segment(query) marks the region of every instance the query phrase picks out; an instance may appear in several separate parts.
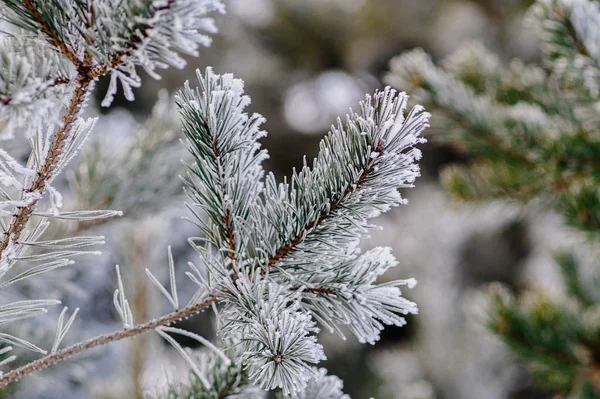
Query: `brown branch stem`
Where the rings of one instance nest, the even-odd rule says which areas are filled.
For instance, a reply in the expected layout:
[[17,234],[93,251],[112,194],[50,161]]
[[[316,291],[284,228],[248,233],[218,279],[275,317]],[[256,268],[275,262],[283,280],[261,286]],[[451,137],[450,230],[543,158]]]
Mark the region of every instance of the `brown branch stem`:
[[281,246],[272,257],[270,257],[266,265],[267,268],[274,266],[279,261],[285,257],[302,241],[306,234],[306,233],[315,228],[319,225],[328,217],[330,213],[334,211],[338,208],[345,197],[350,194],[363,183],[369,171],[365,170],[358,179],[356,187],[349,186],[340,197],[329,204],[329,212],[322,210],[317,218],[308,223],[294,236],[290,242]]
[[[70,60],[77,70],[76,86],[68,107],[63,117],[61,126],[53,139],[50,150],[36,177],[29,188],[25,192],[31,199],[26,206],[19,206],[13,218],[0,243],[0,259],[2,257],[11,240],[18,240],[32,214],[40,196],[45,191],[47,182],[52,176],[67,141],[72,133],[73,125],[79,114],[91,84],[97,78],[105,74],[111,69],[115,68],[122,62],[123,58],[129,56],[142,39],[146,37],[151,26],[147,25],[140,25],[138,34],[133,35],[126,45],[126,49],[115,54],[108,64],[93,66],[91,56],[88,51],[84,51],[84,56],[83,60],[63,41],[57,36],[38,9],[34,0],[21,0],[24,6],[38,23],[41,29],[48,37],[54,46],[66,57]],[[174,4],[175,0],[169,0],[166,4],[155,9],[154,13],[167,10]],[[230,247],[234,248],[232,228],[228,225],[227,231],[230,241]],[[54,84],[50,87],[70,82],[63,78],[57,78]],[[12,99],[0,96],[0,103],[8,104]],[[94,12],[92,2],[90,13]],[[233,252],[231,256],[234,262]]]
[[21,0],[26,9],[29,11],[40,26],[41,30],[48,36],[54,46],[60,50],[62,54],[64,54],[77,68],[80,64],[80,61],[77,55],[61,40],[57,37],[48,24],[40,12],[37,8],[33,0]]
[[[227,208],[225,203],[223,201],[222,205],[225,212],[224,222],[226,239],[228,248],[229,248],[228,255],[232,263],[234,275],[237,275],[236,258],[235,233],[231,211]],[[216,141],[213,140],[212,145],[212,150],[215,157],[217,169],[217,174],[220,181],[220,185],[222,189],[223,198],[227,197],[227,193],[223,181],[223,169],[221,163],[221,152],[218,147]],[[205,127],[208,131],[208,126]]]
[[[129,55],[137,43],[142,40],[138,34],[131,39],[128,49],[115,55],[109,64],[92,67],[90,56],[85,52],[83,62],[61,39],[57,37],[36,6],[34,0],[22,0],[24,7],[28,10],[55,47],[72,62],[78,72],[75,88],[60,127],[54,137],[45,160],[37,172],[37,175],[25,192],[26,197],[32,198],[23,206],[18,206],[14,216],[0,243],[0,259],[12,240],[17,241],[20,237],[27,223],[33,214],[37,202],[46,189],[47,182],[51,179],[61,158],[65,146],[71,137],[74,124],[79,115],[93,80],[119,65],[123,58]],[[103,335],[72,345],[61,350],[24,365],[5,374],[0,380],[0,388],[29,375],[88,350],[138,335],[162,326],[169,325],[183,319],[194,315],[206,309],[217,301],[217,296],[211,296],[197,304],[130,328]],[[170,8],[174,0],[169,0],[166,5],[154,11],[159,11]],[[140,28],[141,36],[145,36],[149,26]],[[0,97],[0,102],[9,101]],[[67,83],[57,80],[56,84]]]
[[[290,242],[283,245],[276,251],[274,255],[270,257],[265,265],[263,265],[262,272],[273,266],[279,261],[288,255],[303,239],[308,232],[318,226],[331,215],[330,214],[339,208],[343,200],[363,185],[370,173],[372,173],[373,169],[371,165],[367,164],[361,175],[357,179],[354,185],[349,185],[343,193],[336,199],[330,202],[328,209],[323,209],[320,213],[317,218],[307,223],[290,241]],[[384,150],[383,143],[379,142],[375,151],[381,152]]]
[[64,147],[71,135],[74,123],[79,115],[80,111],[90,87],[91,81],[88,77],[82,76],[78,76],[76,85],[67,109],[63,117],[61,126],[54,137],[48,153],[44,162],[41,167],[37,172],[37,175],[25,193],[33,198],[26,205],[17,207],[17,213],[13,218],[8,229],[4,233],[3,239],[0,243],[0,258],[8,246],[11,240],[17,241],[30,218],[38,201],[41,194],[45,191],[47,182],[51,179],[62,154]]
[[[39,199],[46,189],[46,184],[51,178],[61,158],[64,147],[70,138],[73,130],[73,126],[80,112],[94,78],[88,73],[79,73],[75,80],[76,84],[66,111],[62,119],[61,125],[53,139],[48,153],[35,178],[24,193],[28,204],[18,207],[14,216],[0,243],[0,257],[1,259],[11,240],[16,241],[20,238],[21,234],[32,215]],[[82,63],[76,54],[58,37],[54,33],[36,6],[33,0],[21,0],[24,6],[39,24],[41,29],[49,38],[55,47],[72,62],[75,67],[80,71]],[[66,83],[61,79],[57,79],[56,84]]]
[[194,315],[204,310],[217,301],[217,296],[209,296],[207,299],[195,305],[171,313],[161,317],[135,326],[131,328],[118,331],[108,334],[99,336],[67,347],[55,353],[41,358],[9,372],[0,379],[0,388],[18,380],[23,377],[34,373],[88,350],[128,338],[133,337],[152,330],[162,326],[167,326],[180,320]]
[[[326,295],[334,295],[337,293],[335,289],[331,288],[319,287],[308,287],[302,289],[302,292],[307,293],[319,294]],[[289,290],[295,292],[293,291],[297,291],[301,289],[300,287],[290,287]]]
[[[84,76],[91,81],[99,77],[104,75],[112,69],[116,68],[124,59],[132,54],[136,47],[144,39],[148,37],[148,32],[153,26],[146,24],[140,24],[135,34],[134,33],[125,45],[125,49],[114,54],[108,63],[101,65],[92,65],[92,57],[88,50],[84,50],[84,55],[83,60],[58,37],[57,37],[36,6],[34,0],[22,0],[23,5],[31,14],[38,23],[42,32],[47,35],[53,45],[60,50],[60,52],[68,58],[77,69],[79,75]],[[169,10],[175,2],[175,0],[168,0],[165,5],[158,7],[153,10],[154,13]],[[94,3],[92,2],[89,9],[90,15],[94,15]],[[91,21],[87,21],[87,28],[91,29]]]

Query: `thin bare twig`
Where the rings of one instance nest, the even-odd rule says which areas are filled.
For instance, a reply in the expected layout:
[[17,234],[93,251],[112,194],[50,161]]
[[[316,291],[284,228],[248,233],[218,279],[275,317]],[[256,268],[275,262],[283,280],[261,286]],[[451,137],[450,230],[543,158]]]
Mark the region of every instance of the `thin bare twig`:
[[197,304],[144,323],[136,325],[131,328],[100,336],[72,345],[61,350],[52,355],[46,356],[6,373],[0,380],[0,387],[5,386],[20,379],[25,376],[30,375],[71,357],[91,349],[128,338],[136,336],[155,329],[159,327],[169,325],[183,319],[199,313],[209,307],[218,300],[216,296],[209,296],[208,298]]

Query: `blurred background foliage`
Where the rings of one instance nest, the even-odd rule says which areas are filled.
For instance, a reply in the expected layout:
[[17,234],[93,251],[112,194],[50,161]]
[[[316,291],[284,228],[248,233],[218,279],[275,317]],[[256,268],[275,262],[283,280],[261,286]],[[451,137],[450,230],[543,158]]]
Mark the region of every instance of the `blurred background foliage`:
[[[218,73],[230,72],[245,80],[247,93],[253,98],[250,110],[264,114],[269,135],[263,141],[271,156],[267,165],[279,177],[289,175],[293,167],[301,166],[304,153],[310,160],[318,152],[318,143],[335,119],[358,105],[364,94],[381,87],[392,57],[419,46],[437,63],[478,39],[505,65],[515,58],[534,65],[543,65],[543,54],[537,33],[523,22],[530,0],[226,0],[228,15],[216,18],[220,30],[211,48],[203,49],[199,58],[189,59],[186,70],[166,70],[159,82],[146,76],[133,104],[119,95],[111,108],[94,110],[102,115],[92,142],[68,175],[72,209],[95,209],[102,207],[125,210],[124,218],[103,224],[58,226],[55,235],[64,234],[64,229],[93,230],[108,236],[103,257],[83,260],[78,272],[67,276],[63,285],[52,288],[81,308],[78,332],[83,336],[113,330],[118,323],[111,306],[115,262],[121,266],[137,320],[158,315],[167,308],[146,281],[133,278],[148,266],[157,277],[165,268],[167,244],[172,246],[182,277],[186,261],[197,261],[184,238],[195,234],[195,227],[179,218],[187,214],[179,180],[184,152],[177,142],[180,134],[169,96],[195,74],[194,69],[212,65]],[[344,391],[354,398],[411,399],[551,398],[557,387],[534,385],[531,370],[487,329],[488,313],[486,291],[489,284],[499,282],[516,295],[537,288],[555,298],[580,287],[564,279],[554,257],[561,247],[577,255],[559,255],[563,272],[595,256],[578,235],[566,227],[561,217],[546,208],[543,198],[519,207],[514,201],[494,200],[475,203],[456,201],[439,184],[448,165],[469,164],[474,154],[443,140],[433,140],[424,147],[423,176],[408,194],[411,203],[382,217],[383,232],[373,232],[373,242],[392,247],[402,266],[389,279],[415,277],[420,284],[406,295],[419,304],[420,312],[405,328],[387,328],[378,347],[363,346],[351,339],[343,342],[323,332],[328,359],[323,366],[345,381]],[[20,386],[19,398],[144,398],[144,387],[160,385],[187,373],[181,359],[155,337],[149,336],[110,346],[35,377],[35,383]],[[541,296],[525,299],[527,307],[515,307],[503,290],[495,290],[492,299],[497,313],[506,312],[508,321],[535,314],[540,323],[556,315],[579,314],[576,307],[547,308]],[[205,336],[213,334],[212,320],[206,315],[182,323]],[[434,128],[441,127],[438,136],[457,133],[443,125],[445,115],[434,110]],[[497,92],[508,103],[518,101],[528,90]],[[484,92],[492,82],[471,77],[473,91]],[[543,181],[529,179],[521,184],[537,194]],[[101,80],[94,100],[98,105],[109,82]],[[510,325],[491,325],[506,332]],[[117,172],[123,163],[128,173]],[[505,173],[520,176],[508,168]]]
[[562,216],[572,235],[589,245],[588,259],[565,242],[558,243],[553,264],[562,274],[562,292],[557,294],[537,284],[515,297],[504,287],[496,285],[489,289],[488,326],[526,365],[537,386],[567,398],[600,398],[600,377],[598,362],[600,358],[598,289],[597,248],[600,235],[600,213],[598,164],[599,156],[598,120],[597,116],[599,95],[597,79],[600,73],[597,47],[600,13],[600,4],[595,1],[574,1],[546,0],[537,2],[528,12],[528,21],[542,40],[543,56],[541,66],[515,59],[506,63],[479,43],[467,44],[437,63],[421,50],[407,52],[391,60],[391,71],[385,80],[397,87],[415,93],[418,101],[430,109],[438,118],[433,130],[433,138],[453,146],[467,158],[444,168],[441,174],[442,184],[456,197],[470,202],[497,200],[510,201],[531,210],[552,209]]

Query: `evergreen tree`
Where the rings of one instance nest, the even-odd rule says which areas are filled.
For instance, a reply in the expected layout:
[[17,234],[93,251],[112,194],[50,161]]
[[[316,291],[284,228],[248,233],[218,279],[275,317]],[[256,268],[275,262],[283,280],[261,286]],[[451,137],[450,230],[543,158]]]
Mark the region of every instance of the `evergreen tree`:
[[[562,214],[567,224],[583,232],[594,247],[600,238],[600,145],[598,109],[600,102],[598,80],[600,73],[600,2],[593,0],[539,0],[530,9],[528,19],[537,29],[543,42],[544,66],[528,65],[517,59],[505,65],[479,43],[466,45],[436,66],[424,51],[418,49],[393,59],[387,82],[400,89],[414,91],[418,100],[432,109],[436,116],[433,128],[436,138],[467,154],[467,163],[447,167],[442,173],[443,182],[450,192],[462,200],[477,201],[508,199],[527,203],[536,199]],[[555,257],[564,277],[568,295],[567,300],[554,298],[543,292],[529,293],[522,298],[514,298],[502,287],[493,286],[489,295],[489,328],[504,340],[513,352],[526,363],[539,386],[555,392],[562,397],[600,398],[600,379],[598,359],[600,360],[598,274],[591,281],[583,274],[577,256],[569,253],[560,253]]]

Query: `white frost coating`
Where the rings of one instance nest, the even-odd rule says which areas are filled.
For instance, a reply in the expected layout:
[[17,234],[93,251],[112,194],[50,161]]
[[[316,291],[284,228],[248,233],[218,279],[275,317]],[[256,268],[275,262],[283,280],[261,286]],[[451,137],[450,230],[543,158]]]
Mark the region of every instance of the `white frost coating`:
[[12,187],[18,190],[23,190],[25,178],[35,176],[36,172],[32,169],[23,166],[8,153],[4,150],[0,148],[0,184],[6,187]]
[[[261,150],[258,140],[267,134],[259,128],[265,119],[259,114],[248,115],[244,110],[250,102],[249,96],[244,95],[242,80],[234,78],[231,74],[222,75],[215,74],[211,68],[207,68],[204,75],[197,71],[199,90],[192,90],[188,81],[182,91],[174,97],[183,119],[183,130],[186,137],[185,145],[197,161],[189,166],[189,173],[185,176],[186,192],[194,201],[196,209],[205,210],[215,226],[226,226],[225,215],[229,213],[228,225],[242,224],[258,199],[262,189],[261,180],[264,174],[262,163],[268,156],[265,150]],[[202,221],[203,217],[199,217],[202,230],[210,242],[217,247],[242,257],[247,251],[249,234],[239,234],[234,237],[234,242],[229,242],[228,232],[222,228],[216,229]]]
[[162,331],[173,333],[185,336],[193,339],[197,341],[210,349],[225,362],[226,365],[230,365],[231,361],[225,354],[225,353],[209,341],[203,337],[202,337],[197,334],[184,330],[176,328],[164,326],[157,328]]
[[318,283],[308,284],[309,288],[313,286],[329,289],[337,294],[333,296],[306,292],[304,306],[331,331],[337,332],[340,336],[344,336],[339,326],[346,325],[362,343],[374,344],[379,339],[381,330],[387,325],[403,326],[407,323],[403,315],[419,313],[416,304],[403,298],[398,286],[406,285],[410,288],[416,287],[416,279],[390,281],[386,283],[376,284],[376,280],[391,268],[396,266],[397,262],[391,253],[391,249],[380,247],[371,250],[360,256],[340,263],[337,267],[336,275],[319,279]]
[[81,248],[98,245],[103,245],[105,242],[105,236],[75,236],[73,237],[68,237],[59,239],[40,241],[30,241],[20,240],[19,245],[35,246],[34,247],[56,250],[70,249]]
[[6,333],[0,333],[0,342],[19,347],[44,355],[46,355],[47,351],[25,340]]
[[386,77],[387,82],[396,87],[411,87],[411,79],[417,77],[428,82],[431,86],[436,95],[436,99],[441,105],[462,115],[469,115],[469,119],[489,124],[491,129],[503,119],[506,110],[495,106],[489,97],[483,96],[478,96],[467,86],[445,71],[439,69],[434,65],[430,56],[421,49],[416,49],[395,58],[390,62],[392,73]]
[[[24,301],[18,301],[6,305],[0,306],[0,325],[40,315],[47,312],[46,306],[60,304],[60,301],[54,300],[26,300]],[[25,340],[6,333],[0,333],[0,341],[9,345],[16,346],[43,354],[48,352]]]
[[12,187],[18,190],[22,190],[23,186],[22,182],[13,175],[8,173],[5,171],[0,170],[0,184],[1,184],[6,187]]
[[[110,0],[98,4],[96,14],[98,15],[96,27],[100,32],[99,37],[105,36],[105,41],[96,40],[96,45],[101,47],[101,55],[115,55],[120,54],[120,64],[110,70],[110,85],[101,106],[108,106],[113,102],[119,82],[123,88],[126,99],[134,100],[133,89],[141,86],[141,80],[136,71],[136,66],[140,66],[151,76],[156,79],[160,78],[156,70],[166,68],[170,66],[181,69],[186,63],[179,53],[196,56],[200,46],[208,46],[212,43],[209,34],[214,34],[217,30],[213,20],[205,15],[214,12],[224,13],[225,9],[221,0],[181,0],[175,1],[155,0],[146,5],[146,14],[124,7],[120,0]],[[133,34],[127,29],[127,20],[135,19],[139,27]],[[102,60],[100,64],[110,64],[110,56]]]
[[[207,273],[186,273],[199,288],[192,303],[210,293],[225,293],[217,316],[220,336],[242,351],[241,359],[252,383],[266,390],[281,388],[285,394],[302,394],[311,381],[321,376],[314,365],[326,357],[316,338],[316,321],[341,335],[345,325],[363,342],[375,343],[384,325],[405,325],[405,314],[418,312],[416,305],[402,297],[399,286],[415,287],[415,279],[376,283],[377,278],[397,264],[389,248],[376,248],[360,256],[358,242],[373,227],[368,220],[404,202],[397,189],[412,187],[420,172],[417,163],[422,153],[414,147],[424,142],[421,134],[429,125],[429,114],[417,106],[405,115],[408,97],[389,88],[365,98],[358,113],[351,112],[344,121],[339,120],[321,144],[319,155],[311,164],[305,159],[303,168],[279,185],[271,174],[263,181],[262,161],[267,157],[257,141],[265,134],[257,128],[263,119],[258,116],[250,117],[243,112],[250,100],[243,92],[243,82],[230,75],[216,75],[208,68],[204,76],[198,74],[200,88],[193,90],[188,83],[176,99],[182,118],[187,147],[195,159],[186,180],[186,191],[193,201],[192,212],[205,211],[209,219],[199,216],[197,223],[206,235],[189,241],[201,255]],[[171,295],[164,286],[156,284],[168,299]],[[340,390],[332,389],[336,399],[344,397]]]
[[134,322],[132,312],[128,301],[125,296],[123,283],[120,271],[119,265],[115,266],[117,277],[118,289],[114,291],[113,299],[113,303],[116,310],[123,324],[123,328],[126,329],[134,326]]
[[170,285],[170,294],[153,274],[146,267],[146,274],[150,279],[152,283],[156,286],[172,305],[175,311],[179,309],[179,302],[177,290],[175,271],[175,267],[172,253],[171,246],[168,246],[169,271]]
[[4,159],[4,160],[15,172],[24,176],[36,176],[36,171],[32,169],[23,166],[9,154],[4,150],[0,148],[0,157]]
[[242,360],[248,371],[249,377],[253,384],[268,390],[279,387],[286,393],[296,392],[304,388],[309,380],[317,376],[317,370],[311,365],[325,359],[322,346],[318,344],[315,334],[318,329],[309,314],[301,311],[299,305],[300,291],[290,295],[286,289],[258,276],[252,277],[248,276],[237,280],[236,285],[230,284],[228,289],[230,293],[224,300],[227,305],[221,314],[222,325],[221,332],[225,337],[241,341]]
[[124,74],[116,70],[112,70],[110,77],[110,82],[108,87],[107,92],[101,104],[102,107],[108,107],[111,105],[118,90],[118,82],[120,81],[124,89],[125,96],[127,100],[132,101],[134,100],[133,93],[131,89],[133,87],[137,88],[141,86],[141,81],[134,80],[129,78]]
[[71,327],[79,311],[79,308],[76,308],[75,310],[69,318],[65,324],[64,319],[66,314],[68,310],[68,307],[64,307],[60,315],[58,320],[56,332],[55,337],[52,348],[50,353],[52,354],[56,353],[61,343],[64,339]]
[[[44,38],[22,34],[0,37],[0,139],[11,139],[16,131],[22,131],[29,136],[35,131],[42,121],[57,121],[60,109],[57,105],[65,100],[72,86],[66,83],[72,80],[74,73],[74,69],[70,63],[50,46]],[[56,84],[58,78],[62,83]]]
[[59,158],[51,177],[48,182],[52,182],[55,177],[59,175],[62,171],[73,159],[86,142],[97,122],[98,118],[90,118],[86,119],[78,118],[73,125],[71,134],[63,149],[61,157]]
[[0,278],[2,278],[10,269],[14,264],[13,258],[16,257],[15,246],[14,239],[12,235],[9,239],[8,243],[0,258]]
[[47,183],[46,188],[50,194],[51,201],[52,207],[52,212],[53,216],[59,216],[60,214],[60,208],[62,208],[63,204],[63,198],[59,191],[51,185]]
[[[365,235],[372,226],[367,221],[392,208],[405,203],[397,189],[411,187],[420,173],[417,161],[421,154],[414,146],[425,142],[421,134],[429,125],[430,115],[420,107],[415,107],[405,117],[403,113],[409,97],[388,87],[372,96],[367,96],[360,106],[360,112],[348,115],[345,121],[339,120],[321,144],[319,156],[313,161],[312,167],[306,166],[292,175],[291,184],[277,184],[272,175],[267,175],[264,199],[261,216],[271,222],[256,228],[261,231],[261,239],[258,244],[259,253],[273,254],[292,240],[299,241],[291,255],[278,261],[274,270],[278,273],[285,269],[301,282],[309,283],[314,273],[320,274],[319,269],[332,270],[341,258],[348,257],[356,246],[358,238]],[[330,198],[330,193],[340,193],[334,198]]]
[[37,201],[42,197],[42,193],[39,191],[35,191],[33,192],[26,192],[20,200],[12,200],[0,201],[0,208],[11,207],[27,207],[33,203]]
[[123,216],[123,211],[105,210],[93,210],[91,211],[75,211],[63,212],[58,215],[53,214],[55,213],[39,212],[34,212],[35,216],[49,217],[53,217],[57,219],[60,219],[76,221],[88,221]]
[[205,374],[200,369],[194,360],[193,360],[188,352],[168,334],[164,330],[163,332],[164,327],[160,327],[155,330],[159,335],[173,346],[181,355],[188,364],[192,370],[200,380],[205,387],[208,388],[211,386]]
[[245,346],[246,351],[242,357],[247,365],[250,380],[261,388],[269,390],[281,387],[284,393],[291,393],[296,392],[304,388],[310,379],[314,378],[317,373],[316,369],[308,364],[315,363],[326,359],[321,346],[316,343],[316,337],[308,334],[319,332],[309,314],[285,310],[278,315],[270,314],[263,314],[264,323],[251,324],[245,332],[241,339]]
[[[10,363],[16,359],[16,355],[11,355],[0,362],[0,366],[3,366]],[[13,350],[13,346],[7,346],[1,349],[0,350],[0,355],[4,355]],[[0,372],[0,380],[2,377],[2,372]]]
[[1,283],[0,284],[0,288],[2,288],[22,280],[28,278],[51,271],[60,268],[72,265],[76,262],[66,259],[61,259],[53,261],[34,266],[23,272]]
[[328,376],[326,369],[322,368],[318,370],[318,375],[309,381],[306,387],[302,390],[289,396],[278,395],[278,399],[351,399],[348,395],[344,394],[342,390],[343,386],[342,380],[335,376]]
[[[39,239],[50,223],[43,218],[41,222],[30,229],[26,229],[22,235],[22,239],[15,243],[13,238],[11,237],[0,261],[0,281],[18,260],[25,262],[19,269],[19,273],[0,282],[0,288],[13,284],[22,280],[46,273],[53,270],[75,264],[70,258],[75,256],[90,255],[99,255],[99,251],[88,251],[87,247],[104,244],[104,236],[89,236],[69,237],[61,239],[40,241]],[[42,248],[46,250],[39,253],[27,254],[29,247]],[[32,262],[33,266],[27,266],[27,262]]]
[[23,300],[0,306],[0,324],[2,324],[31,317],[40,313],[44,313],[47,311],[46,307],[53,305],[60,304],[60,301],[56,300]]

